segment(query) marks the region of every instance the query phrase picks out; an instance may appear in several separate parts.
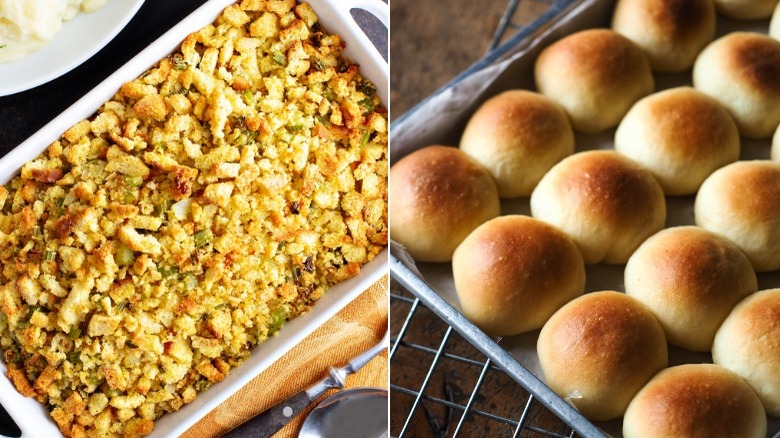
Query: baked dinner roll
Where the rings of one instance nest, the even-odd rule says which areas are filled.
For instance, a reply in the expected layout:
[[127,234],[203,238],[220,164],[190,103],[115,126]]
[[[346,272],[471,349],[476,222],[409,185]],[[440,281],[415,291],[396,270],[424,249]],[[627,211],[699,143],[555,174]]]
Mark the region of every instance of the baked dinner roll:
[[619,0],[616,5],[612,20],[612,28],[632,41],[642,48],[647,56],[653,70],[664,72],[680,72],[690,68],[699,52],[714,38],[716,18],[715,9],[711,0]]
[[726,319],[716,334],[712,350],[714,362],[735,372],[747,381],[755,390],[765,409],[770,415],[780,418],[780,289],[770,289],[752,294],[740,302]]
[[778,0],[714,0],[715,5],[718,13],[726,17],[738,20],[752,20],[769,18]]
[[780,269],[780,163],[764,160],[734,162],[714,172],[702,185],[696,197],[694,205],[695,222],[699,226],[727,237],[739,247],[749,258],[755,270],[761,272]]
[[389,209],[392,213],[390,224],[391,238],[404,245],[416,261],[449,262],[455,249],[471,231],[484,222],[500,214],[500,202],[496,186],[489,173],[468,155],[456,148],[436,145],[417,150],[395,163],[391,168]]
[[544,49],[538,57],[535,66],[535,81],[539,91],[563,106],[576,130],[586,133],[595,133],[616,126],[634,102],[652,92],[654,84],[650,66],[642,50],[635,44],[616,32],[606,29],[592,29],[578,32],[563,38]]
[[728,110],[738,126],[741,135],[752,138],[768,138],[780,123],[780,56],[780,41],[758,33],[734,32],[716,40],[705,48],[695,62],[693,70],[693,83],[695,88],[713,97]]
[[537,345],[538,355],[547,385],[560,396],[574,405],[583,415],[593,420],[606,420],[621,417],[634,395],[660,370],[668,365],[668,354],[663,329],[650,311],[638,301],[622,293],[611,291],[588,293],[568,303],[553,315],[541,330]]
[[667,342],[694,351],[709,351],[718,328],[735,305],[745,296],[757,290],[757,279],[750,262],[737,246],[725,238],[698,227],[686,226],[665,229],[646,240],[629,259],[625,271],[625,285],[626,293],[644,303],[656,316],[664,329]]
[[547,223],[525,216],[513,215],[495,218],[483,224],[470,234],[456,250],[453,256],[453,272],[456,289],[464,315],[488,334],[503,336],[514,335],[542,327],[552,314],[566,303],[583,293],[585,284],[585,269],[581,254],[570,237]]
[[479,162],[490,172],[497,184],[500,196],[506,198],[529,196],[541,177],[556,163],[574,152],[574,135],[566,115],[560,106],[540,94],[522,90],[514,90],[504,92],[488,100],[473,114],[466,127],[460,142],[460,148]]
[[645,438],[672,437],[676,438],[719,437],[766,438],[767,421],[764,410],[757,396],[747,383],[731,371],[713,364],[687,364],[669,368],[658,373],[636,396],[629,405],[623,420],[623,438]]
[[689,87],[680,87],[656,93],[640,100],[629,111],[619,125],[615,135],[615,149],[639,163],[651,171],[667,195],[682,195],[695,193],[705,178],[717,169],[739,159],[740,141],[736,125],[725,109],[716,101],[708,96]]
[[776,161],[780,161],[780,125],[779,125],[773,137],[771,149],[771,156],[772,160]]
[[776,39],[780,40],[780,3],[778,3],[771,18],[769,30],[769,35]]
[[636,248],[648,237],[663,228],[666,215],[665,199],[661,188],[649,171],[627,158],[614,151],[587,151],[570,156],[553,167],[542,179],[532,194],[530,202],[533,216],[552,224],[572,236],[583,254],[585,262],[590,264],[601,262],[616,264],[625,263]]

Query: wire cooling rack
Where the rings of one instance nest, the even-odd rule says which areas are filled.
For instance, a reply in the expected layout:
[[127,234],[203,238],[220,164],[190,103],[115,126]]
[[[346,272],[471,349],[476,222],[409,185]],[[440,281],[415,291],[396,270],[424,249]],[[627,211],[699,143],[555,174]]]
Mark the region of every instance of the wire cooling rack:
[[573,430],[555,416],[484,355],[471,345],[418,299],[395,281],[391,281],[391,350],[389,356],[392,372],[390,385],[391,397],[391,414],[390,433],[394,437],[430,436],[437,437],[480,436],[507,436],[518,437],[541,436],[568,438],[576,436]]

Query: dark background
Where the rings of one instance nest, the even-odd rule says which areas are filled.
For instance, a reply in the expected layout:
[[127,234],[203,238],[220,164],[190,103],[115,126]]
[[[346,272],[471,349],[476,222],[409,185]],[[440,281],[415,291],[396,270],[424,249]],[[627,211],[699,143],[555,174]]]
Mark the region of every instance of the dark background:
[[[489,51],[496,29],[511,0],[391,0],[391,105],[391,120],[396,120],[415,105],[444,85],[458,74],[483,57]],[[509,20],[510,26],[500,41],[504,41],[522,26],[530,23],[550,7],[552,0],[521,0]]]

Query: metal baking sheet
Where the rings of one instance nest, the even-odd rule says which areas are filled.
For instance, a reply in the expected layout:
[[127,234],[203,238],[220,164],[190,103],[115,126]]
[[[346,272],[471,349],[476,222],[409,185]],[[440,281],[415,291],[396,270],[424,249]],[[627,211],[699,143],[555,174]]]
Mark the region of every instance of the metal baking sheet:
[[[228,377],[200,395],[191,403],[155,422],[155,428],[150,437],[162,437],[179,436],[209,412],[236,392],[377,281],[387,272],[388,250],[384,250],[355,277],[332,287],[313,307],[311,311],[290,321],[272,338],[255,348],[247,362],[231,371]],[[177,48],[186,36],[213,22],[222,10],[237,0],[211,0],[196,10],[110,76],[82,98],[0,160],[0,184],[4,184],[19,172],[23,164],[39,155],[68,128],[79,121],[90,116],[126,82],[133,79]],[[375,84],[382,102],[387,105],[389,101],[389,66],[356,24],[349,11],[354,8],[364,9],[375,15],[386,27],[389,23],[389,8],[379,0],[307,0],[318,14],[320,23],[330,32],[338,33],[347,43],[342,55],[360,64],[360,73]],[[0,401],[20,428],[24,438],[61,436],[60,432],[42,404],[33,399],[21,396],[5,376],[6,366],[0,362]]]
[[[431,144],[457,145],[461,134],[470,116],[482,102],[501,91],[515,88],[534,89],[533,66],[537,55],[545,47],[564,36],[583,29],[609,27],[615,0],[559,0],[538,20],[522,30],[505,44],[456,78],[396,121],[391,128],[391,158],[393,162],[413,151]],[[591,423],[543,384],[536,348],[539,330],[502,339],[489,337],[461,315],[452,277],[451,263],[416,263],[400,245],[394,244],[391,248],[391,273],[402,283],[484,353],[500,365],[523,386],[539,398],[582,436],[597,436],[602,431],[612,436],[621,436],[622,420]],[[586,293],[606,289],[624,291],[623,279],[624,265],[587,265]],[[667,197],[667,227],[693,224],[693,196]],[[575,134],[576,152],[594,149],[613,149],[614,128],[595,135]],[[718,17],[717,37],[736,30],[746,30],[767,33],[769,20],[738,22]],[[741,138],[741,159],[769,159],[770,139],[752,140]],[[670,365],[711,362],[710,354],[694,353],[670,345]],[[654,74],[656,91],[683,85],[691,85],[691,71],[678,74]],[[502,214],[530,214],[529,198],[502,200]],[[758,274],[759,290],[780,286],[780,272]],[[780,419],[768,417],[768,438],[780,433]]]

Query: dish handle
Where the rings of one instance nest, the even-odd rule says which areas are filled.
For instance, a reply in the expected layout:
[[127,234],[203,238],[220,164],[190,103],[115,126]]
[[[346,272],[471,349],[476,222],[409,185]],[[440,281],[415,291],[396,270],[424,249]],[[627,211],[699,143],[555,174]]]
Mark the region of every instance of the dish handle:
[[[375,16],[388,30],[390,25],[390,13],[389,4],[381,0],[340,0],[342,1],[333,2],[339,14],[343,16],[345,20],[355,21],[350,12],[353,9],[361,9]],[[361,31],[364,37],[368,38],[362,28]]]
[[388,4],[381,0],[351,0],[338,3],[346,6],[348,12],[352,9],[362,9],[372,14],[380,20],[385,26],[389,28],[390,15],[389,6]]
[[8,413],[4,406],[0,405],[0,438],[29,438],[32,436],[29,434],[24,434],[19,427],[11,417]]

